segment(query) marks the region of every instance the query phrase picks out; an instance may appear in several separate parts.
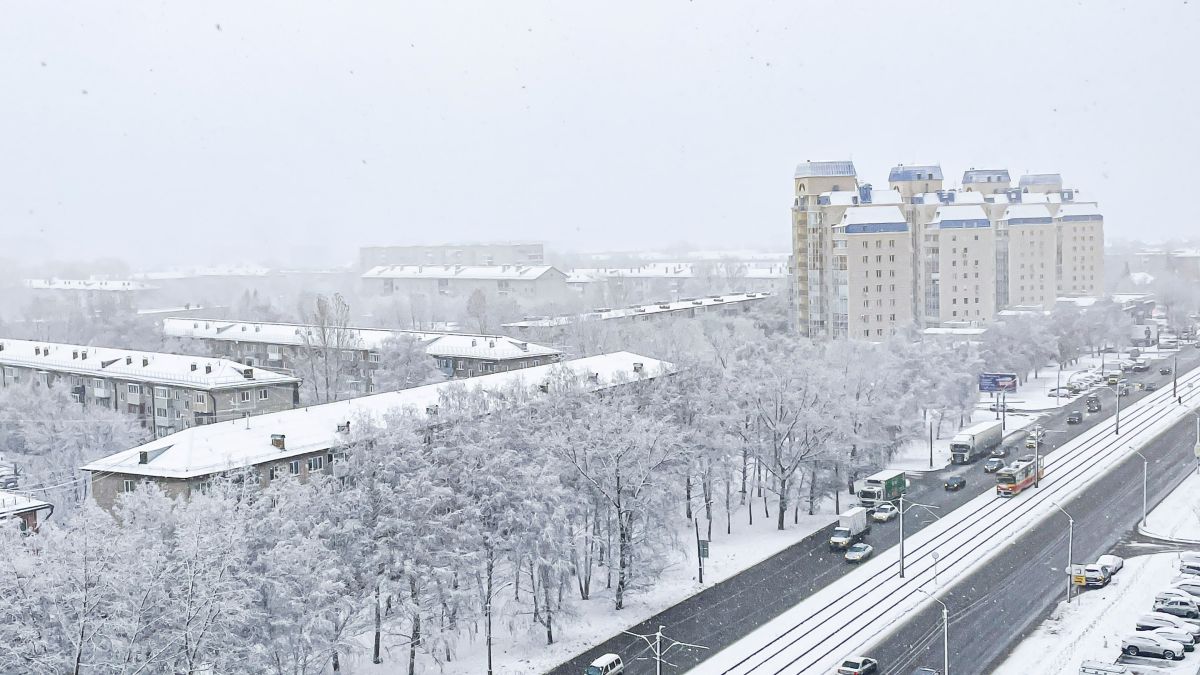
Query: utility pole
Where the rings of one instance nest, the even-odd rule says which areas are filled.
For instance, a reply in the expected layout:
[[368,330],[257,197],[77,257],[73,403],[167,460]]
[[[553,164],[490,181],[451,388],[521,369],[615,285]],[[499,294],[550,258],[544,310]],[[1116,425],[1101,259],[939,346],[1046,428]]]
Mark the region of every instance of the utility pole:
[[1132,445],[1129,445],[1130,449],[1132,450],[1143,459],[1143,512],[1141,522],[1141,526],[1145,529],[1147,520],[1147,498],[1148,476],[1148,459]]
[[944,661],[943,670],[944,675],[950,675],[949,662],[948,620],[948,608],[946,604],[922,588],[917,588],[917,590],[936,602],[941,606],[943,622]]
[[1182,405],[1182,401],[1181,397],[1178,397],[1178,391],[1177,387],[1178,381],[1178,352],[1176,352],[1173,357],[1173,364],[1172,375],[1173,377],[1172,396],[1178,400],[1178,404]]
[[1041,465],[1040,460],[1040,447],[1042,440],[1042,428],[1040,424],[1035,426],[1035,454],[1034,458],[1035,472],[1034,488],[1040,488],[1040,469]]
[[698,514],[693,519],[695,529],[697,548],[698,570],[698,580],[700,584],[704,584],[704,567],[703,560],[704,556],[698,528]]
[[1068,538],[1067,563],[1065,568],[1067,581],[1067,602],[1071,603],[1071,594],[1073,582],[1071,571],[1073,552],[1073,526],[1074,520],[1072,516],[1068,513],[1056,502],[1051,503],[1068,517]]
[[[904,507],[904,495],[902,494],[899,499],[899,524],[900,532],[899,555],[899,577],[904,578],[905,567],[904,558],[904,514],[906,510]],[[925,509],[936,518],[940,517],[931,509],[935,509],[939,507],[909,501],[909,511],[913,507],[921,507]]]
[[1119,436],[1120,426],[1121,395],[1121,388],[1120,378],[1118,378],[1118,383],[1115,389],[1116,405],[1115,426],[1115,430],[1114,434]]

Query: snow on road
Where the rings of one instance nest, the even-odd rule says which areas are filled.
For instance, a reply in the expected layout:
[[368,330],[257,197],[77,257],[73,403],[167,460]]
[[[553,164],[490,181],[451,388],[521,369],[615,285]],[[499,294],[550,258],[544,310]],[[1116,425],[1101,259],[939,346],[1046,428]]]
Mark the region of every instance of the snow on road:
[[[1190,413],[1170,404],[1170,391],[1161,391],[1134,404],[1122,414],[1123,435],[1115,436],[1111,419],[1090,429],[1047,456],[1047,473],[1040,490],[1005,500],[986,492],[906,540],[906,579],[897,577],[897,550],[891,549],[817,593],[697,667],[695,673],[725,673],[827,672],[844,656],[861,651],[909,611],[930,601],[915,589],[933,590],[933,562],[931,554],[936,550],[942,555],[938,564],[942,584],[949,584],[984,562],[1025,529],[1056,510],[1053,501],[1064,501],[1132,453],[1129,445],[1140,447]],[[1190,390],[1186,400],[1189,408],[1198,405],[1200,391]],[[1200,382],[1200,373],[1192,373],[1180,381]]]

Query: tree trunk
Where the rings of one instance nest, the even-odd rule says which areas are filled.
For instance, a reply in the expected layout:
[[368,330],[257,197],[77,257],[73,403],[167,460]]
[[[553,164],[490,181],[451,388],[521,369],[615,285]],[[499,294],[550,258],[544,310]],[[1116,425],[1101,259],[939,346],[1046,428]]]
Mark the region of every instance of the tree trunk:
[[412,621],[412,628],[409,646],[409,652],[408,675],[415,675],[416,671],[415,664],[416,651],[421,642],[421,614],[420,610],[418,588],[416,580],[410,577],[410,597],[414,606],[414,611]]
[[486,585],[484,603],[485,627],[485,639],[487,658],[487,675],[494,675],[492,648],[493,644],[492,627],[492,606],[494,571],[494,554],[492,548],[486,546],[485,571]]
[[378,579],[375,584],[374,595],[374,622],[373,663],[378,664],[382,663],[381,650],[381,612],[380,587]]
[[631,561],[632,527],[632,513],[618,513],[619,561],[618,578],[615,596],[615,610],[623,609],[624,594],[631,574],[630,565]]
[[[778,483],[779,507],[777,517],[777,530],[781,531],[785,529],[785,517],[787,506],[787,478],[779,478]],[[764,498],[764,505],[767,503]]]
[[689,522],[693,516],[691,498],[692,500],[692,478],[689,470],[685,478],[685,517]]

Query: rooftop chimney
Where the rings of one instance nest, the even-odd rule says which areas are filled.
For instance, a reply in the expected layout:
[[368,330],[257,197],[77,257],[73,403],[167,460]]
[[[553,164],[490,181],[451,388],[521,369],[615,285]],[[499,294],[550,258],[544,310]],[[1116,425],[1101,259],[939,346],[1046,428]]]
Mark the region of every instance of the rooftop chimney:
[[337,424],[337,433],[349,433],[350,429],[350,421],[347,421],[343,424]]
[[41,355],[41,350],[40,346],[35,346],[35,355]]
[[641,362],[633,362],[633,370],[635,373],[639,373],[643,372],[644,368],[644,364]]
[[142,367],[146,367],[149,365],[149,361],[148,357],[143,357],[142,360]]
[[79,354],[78,350],[72,350],[72,360],[78,359],[79,355]]
[[81,353],[81,360],[86,360],[88,354],[87,350],[82,350]]
[[427,415],[432,416],[436,416],[439,410],[439,406],[435,404],[436,405],[427,406],[426,411]]
[[286,450],[286,442],[285,444],[286,434],[271,434],[271,445],[281,450]]
[[132,363],[132,356],[126,356],[125,361],[126,365],[131,365]]
[[253,368],[247,368],[243,370],[243,374],[245,379],[254,379]]
[[195,364],[194,362],[190,364],[190,370],[192,371],[196,371],[198,367],[196,363]]

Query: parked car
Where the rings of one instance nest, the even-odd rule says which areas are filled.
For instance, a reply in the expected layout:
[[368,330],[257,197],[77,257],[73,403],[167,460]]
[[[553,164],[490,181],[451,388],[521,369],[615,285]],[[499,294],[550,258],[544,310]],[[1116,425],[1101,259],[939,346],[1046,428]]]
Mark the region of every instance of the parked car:
[[1179,558],[1181,561],[1185,561],[1200,565],[1200,552],[1184,551],[1179,553]]
[[985,473],[993,473],[1005,467],[1003,459],[994,457],[987,460],[984,464],[984,469]]
[[865,543],[860,542],[852,545],[846,552],[844,556],[846,561],[854,563],[861,562],[869,558],[873,552],[873,547]]
[[879,665],[877,660],[867,657],[853,657],[844,660],[837,670],[838,675],[871,675],[879,672]]
[[1002,444],[991,450],[990,457],[995,458],[1002,458],[1007,456],[1009,452],[1008,447]]
[[1161,612],[1152,611],[1137,618],[1137,630],[1142,631],[1155,629],[1170,626],[1183,630],[1196,637],[1200,637],[1200,625],[1190,620]]
[[1084,577],[1087,586],[1096,587],[1104,587],[1110,582],[1111,576],[1107,568],[1097,564],[1089,564],[1084,567]]
[[1200,598],[1200,577],[1195,577],[1186,575],[1182,575],[1172,580],[1172,587],[1188,594],[1194,597]]
[[1193,636],[1186,632],[1178,629],[1166,628],[1160,628],[1149,632],[1172,641],[1178,642],[1183,645],[1185,652],[1190,652],[1195,650],[1196,639]]
[[1155,656],[1170,660],[1178,660],[1183,658],[1184,652],[1184,646],[1180,643],[1171,641],[1151,633],[1143,633],[1129,636],[1122,640],[1121,651],[1130,656]]
[[1170,375],[1172,371],[1173,370],[1169,367],[1163,367],[1159,369],[1159,374],[1162,375]]
[[1181,560],[1179,566],[1179,570],[1181,574],[1197,576],[1200,576],[1200,563],[1188,560]]
[[885,502],[876,506],[871,515],[872,520],[876,522],[887,522],[897,517],[900,514],[898,508],[890,503]]
[[1160,602],[1169,599],[1176,598],[1192,600],[1194,601],[1196,598],[1186,592],[1176,588],[1168,588],[1161,591],[1156,594],[1154,600],[1156,604]]
[[1200,611],[1194,599],[1190,598],[1180,598],[1176,597],[1160,600],[1156,597],[1153,607],[1154,611],[1162,612],[1183,618],[1190,619],[1200,618]]
[[624,672],[622,658],[618,655],[610,653],[602,656],[593,661],[585,671],[585,675],[616,675]]
[[1106,554],[1098,557],[1096,564],[1107,568],[1111,576],[1114,575],[1122,569],[1123,569],[1124,559],[1116,555]]
[[956,491],[962,489],[966,484],[966,480],[961,476],[954,476],[947,479],[944,484],[945,490],[952,491]]
[[1067,424],[1080,424],[1083,420],[1083,412],[1076,410],[1070,412],[1067,417]]

